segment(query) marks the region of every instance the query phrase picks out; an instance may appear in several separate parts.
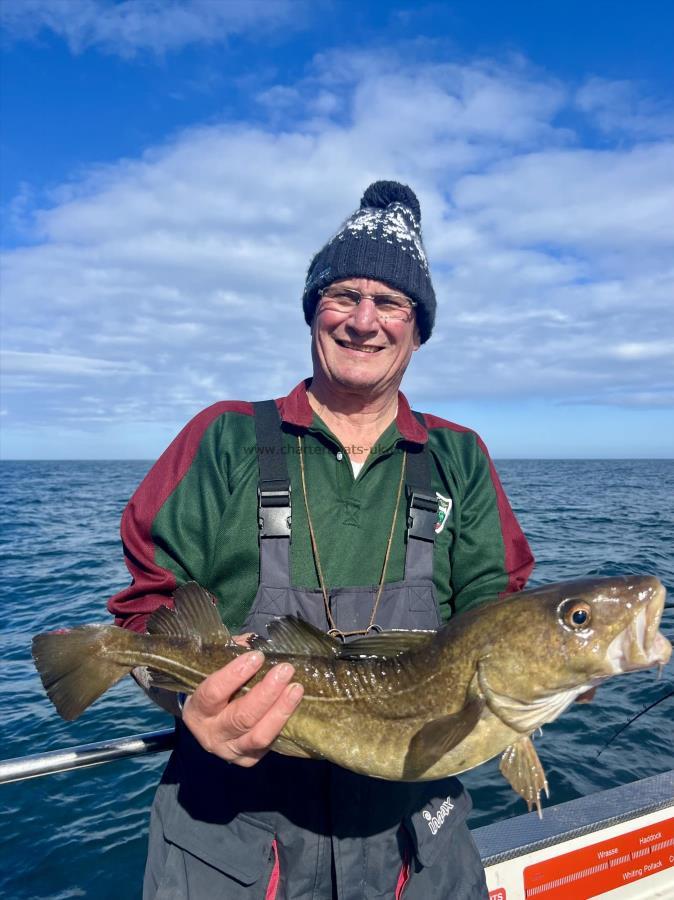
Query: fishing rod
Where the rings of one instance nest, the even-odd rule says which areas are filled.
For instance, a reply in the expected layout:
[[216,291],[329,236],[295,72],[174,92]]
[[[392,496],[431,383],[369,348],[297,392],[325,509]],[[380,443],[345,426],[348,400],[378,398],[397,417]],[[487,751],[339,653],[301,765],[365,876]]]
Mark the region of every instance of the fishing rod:
[[86,744],[64,749],[0,761],[0,784],[14,782],[89,766],[93,766],[133,757],[172,750],[175,745],[175,732],[172,728],[118,739]]
[[613,734],[609,740],[604,745],[597,754],[595,758],[597,759],[613,742],[622,733],[634,722],[644,714],[665,700],[674,695],[674,689],[672,689],[635,714]]

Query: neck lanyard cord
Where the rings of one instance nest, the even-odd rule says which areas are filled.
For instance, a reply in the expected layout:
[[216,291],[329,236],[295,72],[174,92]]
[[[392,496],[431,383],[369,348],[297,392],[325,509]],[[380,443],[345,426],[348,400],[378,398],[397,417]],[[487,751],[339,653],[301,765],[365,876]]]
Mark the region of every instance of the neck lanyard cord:
[[304,461],[304,453],[302,439],[299,434],[297,438],[299,455],[302,490],[313,552],[320,586],[322,592],[327,620],[330,626],[329,635],[343,639],[349,636],[364,635],[373,630],[379,630],[374,623],[378,607],[383,590],[391,551],[406,468],[406,460],[407,452],[403,451],[401,468],[393,514],[391,529],[389,535],[377,594],[368,625],[364,630],[343,632],[338,629],[331,612],[329,596],[321,565],[315,533],[309,508]]

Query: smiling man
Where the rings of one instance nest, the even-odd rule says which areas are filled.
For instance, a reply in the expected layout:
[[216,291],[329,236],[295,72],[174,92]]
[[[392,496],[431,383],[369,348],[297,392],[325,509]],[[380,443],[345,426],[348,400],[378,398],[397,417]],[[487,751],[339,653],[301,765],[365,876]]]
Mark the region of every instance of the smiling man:
[[[413,413],[399,386],[412,356],[431,336],[437,303],[421,238],[419,202],[408,186],[379,181],[367,188],[359,208],[312,259],[303,296],[304,315],[312,333],[313,376],[282,399],[260,403],[223,401],[201,412],[180,434],[149,473],[123,514],[122,533],[133,584],[109,602],[119,624],[143,631],[148,617],[181,584],[193,579],[210,589],[230,630],[264,633],[272,618],[293,613],[344,641],[380,629],[434,629],[456,612],[524,586],[534,561],[482,442],[474,432],[428,414]],[[290,665],[277,666],[247,694],[231,699],[262,665],[262,654],[254,650],[207,678],[179,711],[178,745],[167,767],[153,807],[143,898],[260,898],[282,900],[389,898],[432,900],[488,897],[482,867],[465,822],[471,803],[457,778],[417,783],[392,783],[359,776],[320,760],[288,757],[270,751],[303,696]]]

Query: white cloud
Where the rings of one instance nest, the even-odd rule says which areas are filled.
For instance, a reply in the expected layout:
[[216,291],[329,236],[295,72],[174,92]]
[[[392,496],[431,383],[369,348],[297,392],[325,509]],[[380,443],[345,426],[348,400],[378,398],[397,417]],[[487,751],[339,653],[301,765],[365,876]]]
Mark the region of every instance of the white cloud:
[[619,133],[630,132],[646,138],[670,135],[674,132],[674,122],[662,103],[642,94],[638,86],[631,82],[591,77],[576,91],[575,102],[579,110],[589,115],[596,126],[601,130],[608,133]]
[[229,37],[255,29],[257,33],[281,26],[294,27],[305,5],[298,0],[216,0],[69,0],[3,0],[0,10],[0,21],[12,39],[34,39],[45,29],[65,38],[72,53],[80,53],[91,47],[128,58],[145,49],[160,54],[195,43],[210,44],[223,42]]
[[[425,144],[429,139],[494,140],[500,145],[511,143],[515,145],[545,136],[554,137],[555,129],[549,122],[564,102],[564,92],[555,82],[534,82],[513,71],[505,71],[502,67],[481,65],[475,66],[442,65],[416,68],[414,72],[406,71],[382,74],[375,71],[360,82],[355,93],[354,108],[355,115],[366,129],[372,123],[377,134],[383,134],[386,139],[409,140]],[[405,123],[404,133],[400,129],[400,122]]]
[[674,359],[674,340],[653,340],[649,342],[637,342],[633,341],[621,343],[614,347],[608,349],[608,353],[620,359],[631,360],[647,360],[656,359],[659,357]]
[[56,375],[74,375],[78,376],[115,375],[131,373],[141,373],[147,370],[138,364],[120,362],[95,358],[55,353],[35,353],[8,350],[2,353],[1,361],[3,370],[8,373],[14,373],[51,376]]
[[598,150],[544,150],[517,156],[499,163],[484,173],[466,176],[457,183],[454,194],[458,209],[485,228],[497,232],[500,240],[517,245],[543,243],[564,247],[589,247],[617,252],[638,246],[661,247],[670,245],[674,236],[671,213],[674,202],[674,184],[669,176],[674,162],[674,145],[663,141],[658,144]]
[[[5,348],[26,368],[6,391],[5,407],[29,423],[61,420],[168,423],[173,427],[216,398],[260,398],[284,393],[310,370],[309,337],[299,303],[309,258],[356,206],[363,189],[376,178],[399,178],[418,191],[439,306],[435,336],[416,356],[406,383],[417,403],[488,397],[661,406],[673,396],[672,354],[666,349],[671,331],[671,146],[662,139],[583,148],[580,135],[558,127],[558,115],[575,103],[572,90],[518,65],[511,69],[482,62],[471,65],[407,65],[389,58],[355,56],[349,66],[325,55],[300,83],[278,86],[286,104],[283,130],[240,122],[188,130],[137,159],[99,168],[58,190],[50,207],[34,211],[32,239],[38,241],[6,255],[3,278]],[[32,194],[26,188],[21,200],[24,223]]]

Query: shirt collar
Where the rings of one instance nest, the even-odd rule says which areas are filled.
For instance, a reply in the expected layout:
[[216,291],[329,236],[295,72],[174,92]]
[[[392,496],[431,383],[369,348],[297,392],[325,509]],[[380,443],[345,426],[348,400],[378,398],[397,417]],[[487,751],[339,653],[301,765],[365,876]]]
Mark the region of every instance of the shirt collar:
[[[290,394],[280,400],[279,411],[283,422],[304,428],[311,427],[313,419],[313,411],[308,400],[307,391],[312,379],[305,379],[296,386]],[[398,392],[398,408],[396,420],[396,425],[403,439],[414,443],[423,444],[428,441],[428,430],[414,417],[404,393]]]
[[290,394],[280,400],[279,407],[279,412],[283,422],[300,427],[307,428],[311,426],[313,418],[313,411],[309,403],[307,395],[307,389],[311,382],[311,379],[306,379],[301,382],[292,390]]

